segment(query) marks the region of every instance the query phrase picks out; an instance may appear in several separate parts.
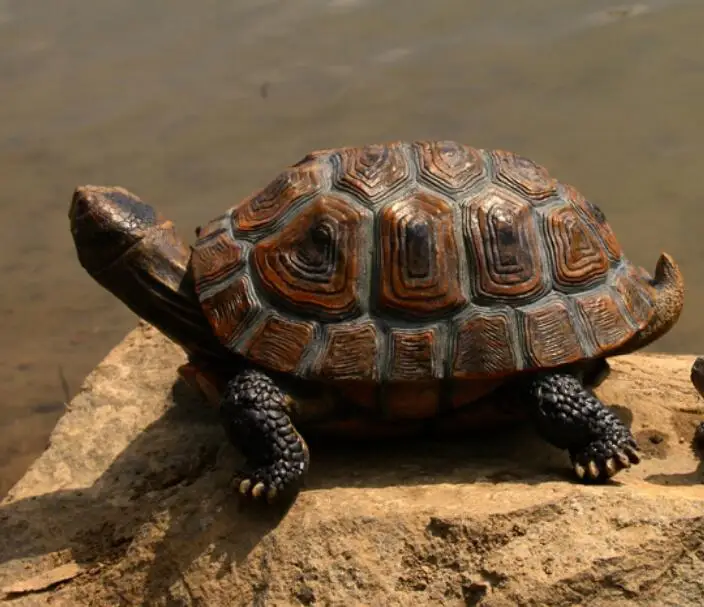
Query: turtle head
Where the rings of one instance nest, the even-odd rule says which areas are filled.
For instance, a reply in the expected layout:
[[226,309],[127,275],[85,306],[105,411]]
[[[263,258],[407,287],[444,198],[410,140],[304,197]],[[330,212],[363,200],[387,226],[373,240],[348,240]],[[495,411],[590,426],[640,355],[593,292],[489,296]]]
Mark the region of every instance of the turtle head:
[[74,192],[69,213],[71,230],[79,261],[85,270],[102,286],[118,298],[137,315],[156,327],[193,356],[203,358],[220,358],[226,355],[226,351],[213,334],[211,328],[200,307],[190,270],[190,249],[179,237],[172,222],[161,217],[156,210],[125,189],[117,187],[80,186]]
[[156,210],[123,188],[115,187],[81,186],[76,189],[73,196],[69,215],[72,233],[81,265],[92,275],[104,271],[115,261],[119,259],[135,245],[141,241],[163,221],[157,215]]

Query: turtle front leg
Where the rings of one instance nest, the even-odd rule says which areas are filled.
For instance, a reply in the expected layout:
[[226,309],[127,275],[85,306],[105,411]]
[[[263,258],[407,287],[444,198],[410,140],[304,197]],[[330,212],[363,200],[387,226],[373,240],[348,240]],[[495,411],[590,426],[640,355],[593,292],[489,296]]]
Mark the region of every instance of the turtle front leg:
[[221,419],[230,440],[246,458],[245,468],[235,476],[235,483],[240,493],[258,498],[265,496],[270,503],[283,492],[294,492],[299,488],[309,464],[309,452],[306,443],[294,427],[289,416],[289,399],[270,376],[261,371],[246,368],[226,384],[220,408]]
[[532,411],[539,433],[549,442],[555,446],[569,451],[575,472],[581,481],[603,482],[621,470],[639,462],[640,458],[637,452],[637,445],[629,429],[597,398],[585,389],[580,380],[572,374],[555,372],[538,374],[530,378],[526,387],[527,395],[531,402]]
[[[704,398],[704,357],[699,355],[694,362],[691,369],[690,376],[691,382],[702,398]],[[699,423],[695,431],[693,442],[698,449],[704,448],[704,421]]]

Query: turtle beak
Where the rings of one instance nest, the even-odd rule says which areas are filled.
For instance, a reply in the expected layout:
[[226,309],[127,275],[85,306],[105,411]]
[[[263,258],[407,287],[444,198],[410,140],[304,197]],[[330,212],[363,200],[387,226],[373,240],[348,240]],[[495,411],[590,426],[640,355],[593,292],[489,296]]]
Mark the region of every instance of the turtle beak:
[[74,192],[69,212],[71,230],[80,263],[91,274],[108,266],[145,237],[147,233],[160,223],[156,211],[137,197],[123,188],[92,186],[79,186]]

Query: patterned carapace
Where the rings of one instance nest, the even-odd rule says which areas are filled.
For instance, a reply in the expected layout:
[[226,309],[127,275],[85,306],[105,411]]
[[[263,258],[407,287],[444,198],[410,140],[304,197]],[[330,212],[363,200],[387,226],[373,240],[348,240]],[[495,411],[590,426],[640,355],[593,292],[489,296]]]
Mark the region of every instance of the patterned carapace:
[[424,141],[327,150],[312,153],[202,229],[192,255],[198,295],[215,333],[227,347],[268,368],[312,379],[386,381],[492,378],[523,370],[550,367],[605,354],[624,343],[649,321],[654,294],[650,285],[624,255],[601,210],[571,187],[554,180],[543,167],[510,152],[480,150],[449,141]]

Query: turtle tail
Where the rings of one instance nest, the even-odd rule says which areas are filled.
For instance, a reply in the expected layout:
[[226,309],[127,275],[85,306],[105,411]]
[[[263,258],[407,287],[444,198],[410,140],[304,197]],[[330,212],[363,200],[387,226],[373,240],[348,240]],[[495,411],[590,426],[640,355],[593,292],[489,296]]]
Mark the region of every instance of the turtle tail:
[[683,308],[685,291],[684,280],[681,270],[673,258],[668,253],[662,253],[657,262],[653,278],[648,279],[649,285],[655,289],[654,311],[647,325],[637,332],[634,336],[617,354],[623,354],[637,350],[648,345],[669,331],[679,319]]
[[118,298],[133,312],[157,328],[193,356],[206,359],[227,356],[227,352],[214,335],[198,301],[190,268],[190,249],[179,237],[172,222],[161,217],[153,208],[125,189],[117,187],[82,186],[75,189],[69,213],[71,231],[79,260],[84,269],[102,286]]

